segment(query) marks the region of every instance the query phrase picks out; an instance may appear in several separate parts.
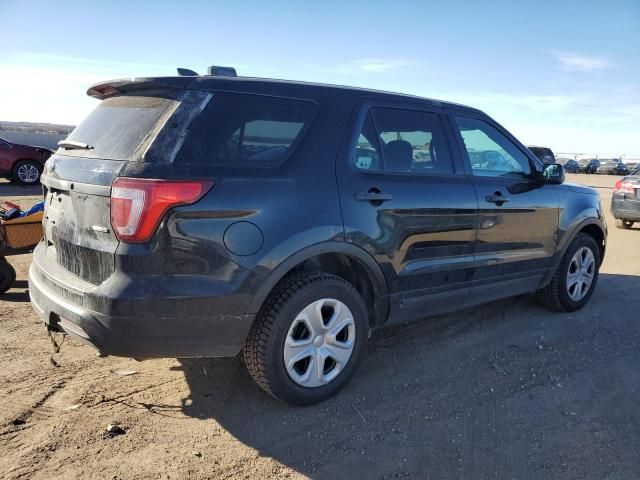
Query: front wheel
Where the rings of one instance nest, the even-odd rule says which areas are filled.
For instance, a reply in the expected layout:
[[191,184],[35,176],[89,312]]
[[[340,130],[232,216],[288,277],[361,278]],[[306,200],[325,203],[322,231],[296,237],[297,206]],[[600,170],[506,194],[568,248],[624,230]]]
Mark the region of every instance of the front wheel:
[[309,405],[325,400],[339,391],[351,377],[364,354],[368,335],[367,310],[361,297],[354,287],[344,279],[327,273],[319,272],[293,276],[280,284],[266,301],[247,338],[244,350],[245,363],[250,374],[260,387],[273,396],[288,403],[299,405]]
[[42,165],[34,160],[22,160],[16,163],[12,171],[12,179],[16,182],[23,185],[36,185],[39,181],[42,170]]
[[537,292],[540,302],[546,307],[556,311],[567,312],[575,311],[583,307],[589,300],[595,288],[599,274],[600,260],[600,250],[597,243],[593,237],[585,233],[579,233],[567,249],[551,281],[548,285]]

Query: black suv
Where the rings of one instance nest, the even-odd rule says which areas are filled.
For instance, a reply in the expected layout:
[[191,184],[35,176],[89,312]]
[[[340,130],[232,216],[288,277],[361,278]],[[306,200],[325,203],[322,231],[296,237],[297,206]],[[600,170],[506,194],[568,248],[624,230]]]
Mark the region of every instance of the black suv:
[[584,159],[579,161],[579,168],[578,173],[594,174],[598,172],[597,171],[601,164],[600,160],[594,159]]
[[330,397],[344,385],[363,356],[371,330],[388,323],[420,318],[527,292],[537,292],[543,304],[557,311],[575,311],[587,303],[594,289],[605,250],[606,229],[598,196],[593,189],[565,183],[561,165],[543,166],[528,149],[483,112],[466,106],[398,94],[353,88],[276,80],[208,75],[114,81],[90,87],[88,94],[103,101],[47,161],[42,178],[45,196],[44,239],[35,250],[28,278],[32,303],[50,330],[65,332],[108,354],[135,358],[233,356],[243,351],[248,370],[264,391],[294,404],[310,404]]

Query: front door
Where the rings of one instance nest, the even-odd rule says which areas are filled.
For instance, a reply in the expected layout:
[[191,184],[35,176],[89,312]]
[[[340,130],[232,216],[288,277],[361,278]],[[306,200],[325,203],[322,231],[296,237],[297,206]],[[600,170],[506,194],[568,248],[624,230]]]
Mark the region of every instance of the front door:
[[486,301],[537,289],[551,264],[555,250],[559,216],[557,186],[544,184],[535,173],[535,161],[496,124],[485,118],[474,118],[470,116],[454,115],[452,121],[462,150],[477,193],[479,208],[476,260],[477,267],[473,279],[472,295]]
[[346,240],[359,246],[371,254],[381,266],[387,281],[390,295],[390,319],[401,320],[424,316],[459,306],[466,298],[473,273],[474,243],[476,238],[477,202],[474,188],[469,177],[464,175],[462,161],[450,147],[454,137],[443,121],[442,111],[436,106],[371,103],[362,106],[353,130],[353,139],[338,160],[337,172],[346,236]]

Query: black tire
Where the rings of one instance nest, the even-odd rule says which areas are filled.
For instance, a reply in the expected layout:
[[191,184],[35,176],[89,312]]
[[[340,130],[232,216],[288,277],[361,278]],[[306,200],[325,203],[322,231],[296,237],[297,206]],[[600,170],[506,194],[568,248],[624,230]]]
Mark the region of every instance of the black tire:
[[634,221],[627,220],[621,219],[616,219],[616,227],[622,229],[630,229],[634,226]]
[[4,294],[8,290],[10,289],[14,282],[16,277],[16,273],[15,270],[11,264],[9,264],[5,258],[0,257],[0,294]]
[[[366,307],[360,295],[350,283],[343,279],[334,275],[322,272],[295,275],[282,281],[269,296],[262,308],[248,336],[244,349],[244,358],[248,371],[261,388],[274,397],[291,404],[306,406],[325,400],[337,393],[347,382],[353,374],[365,353],[369,327]],[[336,377],[327,384],[311,388],[302,386],[292,380],[286,369],[283,355],[285,342],[289,328],[299,312],[315,301],[325,298],[337,299],[348,307],[352,314],[355,325],[355,341],[351,355],[346,364]]]
[[[29,186],[38,184],[40,180],[40,176],[42,172],[43,168],[42,164],[34,160],[25,159],[27,160],[21,160],[17,162],[12,169],[12,180],[17,183],[21,185],[25,185]],[[24,168],[33,169],[37,170],[37,177],[21,178],[21,168],[24,169]]]
[[[566,251],[551,281],[548,285],[537,292],[538,299],[542,305],[552,310],[563,312],[570,312],[578,310],[584,306],[589,300],[594,290],[597,283],[601,261],[600,254],[600,250],[596,241],[591,235],[584,233],[579,233],[569,246]],[[595,259],[594,275],[591,285],[583,298],[576,302],[570,298],[566,285],[567,276],[571,260],[577,251],[584,246],[590,249]]]

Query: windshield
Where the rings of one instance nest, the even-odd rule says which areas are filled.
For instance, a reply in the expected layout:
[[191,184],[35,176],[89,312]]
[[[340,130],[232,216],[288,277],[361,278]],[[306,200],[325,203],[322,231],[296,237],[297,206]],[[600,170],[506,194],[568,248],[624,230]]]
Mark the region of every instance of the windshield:
[[88,145],[92,148],[60,148],[59,153],[66,155],[115,160],[132,160],[136,151],[165,112],[175,109],[179,103],[176,99],[157,96],[143,96],[139,94],[112,97],[102,101],[98,107],[75,129],[66,140]]

